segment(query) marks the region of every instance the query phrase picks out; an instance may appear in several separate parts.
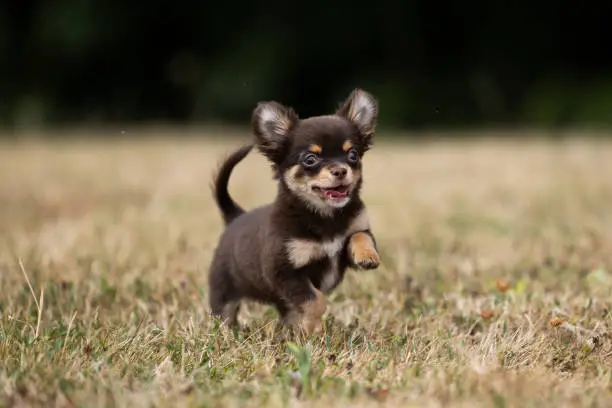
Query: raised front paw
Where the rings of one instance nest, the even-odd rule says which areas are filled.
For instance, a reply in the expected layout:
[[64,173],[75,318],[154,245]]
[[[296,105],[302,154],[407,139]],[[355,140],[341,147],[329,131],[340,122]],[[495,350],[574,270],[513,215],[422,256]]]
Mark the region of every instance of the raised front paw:
[[381,261],[378,253],[371,238],[368,234],[360,232],[355,234],[351,237],[351,246],[353,261],[358,267],[365,269],[375,269],[380,265]]
[[364,249],[357,251],[355,251],[353,256],[355,264],[364,269],[376,269],[380,264],[380,258],[376,250],[367,248],[369,249]]

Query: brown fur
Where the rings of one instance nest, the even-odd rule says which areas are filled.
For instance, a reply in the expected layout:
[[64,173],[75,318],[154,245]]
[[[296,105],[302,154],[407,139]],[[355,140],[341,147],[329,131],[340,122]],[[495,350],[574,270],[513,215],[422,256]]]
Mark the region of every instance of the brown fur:
[[368,264],[377,265],[380,263],[380,259],[371,236],[363,232],[357,232],[351,236],[349,242],[351,254],[353,258],[354,263],[359,264]]
[[370,147],[377,115],[377,103],[372,96],[361,90],[355,90],[335,114],[299,119],[294,111],[276,102],[260,102],[253,111],[252,121],[256,148],[271,161],[278,183],[278,192],[274,202],[245,213],[228,195],[227,186],[231,169],[251,151],[251,145],[238,149],[224,161],[214,184],[215,197],[226,224],[214,254],[209,273],[210,304],[213,313],[231,324],[236,324],[240,301],[247,299],[274,304],[285,322],[299,322],[307,333],[320,328],[325,306],[325,294],[331,292],[342,280],[347,267],[370,269],[378,267],[380,261],[364,205],[359,195],[362,183],[361,158]]
[[304,312],[302,321],[302,325],[306,333],[309,333],[322,330],[322,321],[321,319],[325,311],[326,306],[324,293],[314,287],[311,288],[315,295],[314,299],[306,302],[302,307]]

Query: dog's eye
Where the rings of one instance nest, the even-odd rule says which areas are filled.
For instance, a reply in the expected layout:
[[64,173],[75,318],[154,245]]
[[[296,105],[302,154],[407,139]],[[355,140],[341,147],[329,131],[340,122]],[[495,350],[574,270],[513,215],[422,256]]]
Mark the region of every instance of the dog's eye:
[[307,167],[311,167],[317,164],[319,160],[317,156],[315,154],[309,153],[311,154],[307,154],[302,160],[302,164]]
[[355,149],[351,149],[348,153],[348,161],[352,163],[357,163],[359,159],[359,156],[356,150]]

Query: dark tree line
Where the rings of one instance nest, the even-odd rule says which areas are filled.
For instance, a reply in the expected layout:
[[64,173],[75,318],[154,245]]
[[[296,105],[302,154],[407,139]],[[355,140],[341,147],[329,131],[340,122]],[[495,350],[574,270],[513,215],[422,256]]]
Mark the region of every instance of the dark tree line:
[[376,94],[382,103],[381,120],[390,126],[415,127],[490,124],[523,124],[554,125],[612,123],[611,2],[530,2],[490,1],[458,2],[427,0],[384,0],[366,3],[345,0],[297,2],[278,1],[250,2],[175,0],[171,2],[137,2],[102,0],[11,0],[0,4],[0,77],[0,120],[3,124],[159,120],[186,122],[213,120],[246,123],[257,100],[275,99],[294,106],[303,116],[332,110],[353,87],[361,86]]

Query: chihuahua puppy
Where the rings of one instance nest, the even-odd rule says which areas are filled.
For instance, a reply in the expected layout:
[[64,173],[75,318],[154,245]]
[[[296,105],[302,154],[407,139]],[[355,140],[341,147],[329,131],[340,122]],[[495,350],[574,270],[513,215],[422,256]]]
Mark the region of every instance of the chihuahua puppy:
[[229,195],[227,187],[232,169],[251,151],[253,144],[242,147],[229,155],[221,165],[213,184],[213,194],[226,226],[215,251],[209,272],[209,295],[212,312],[231,325],[236,324],[241,299],[249,299],[274,305],[285,323],[301,325],[307,334],[321,329],[321,320],[325,310],[325,298],[343,279],[346,268],[374,269],[380,265],[375,239],[371,231],[365,206],[360,197],[362,182],[362,158],[371,146],[377,120],[378,105],[373,95],[356,88],[334,114],[300,119],[294,110],[274,101],[258,103],[251,115],[255,146],[271,163],[279,188],[273,203],[245,212]]

